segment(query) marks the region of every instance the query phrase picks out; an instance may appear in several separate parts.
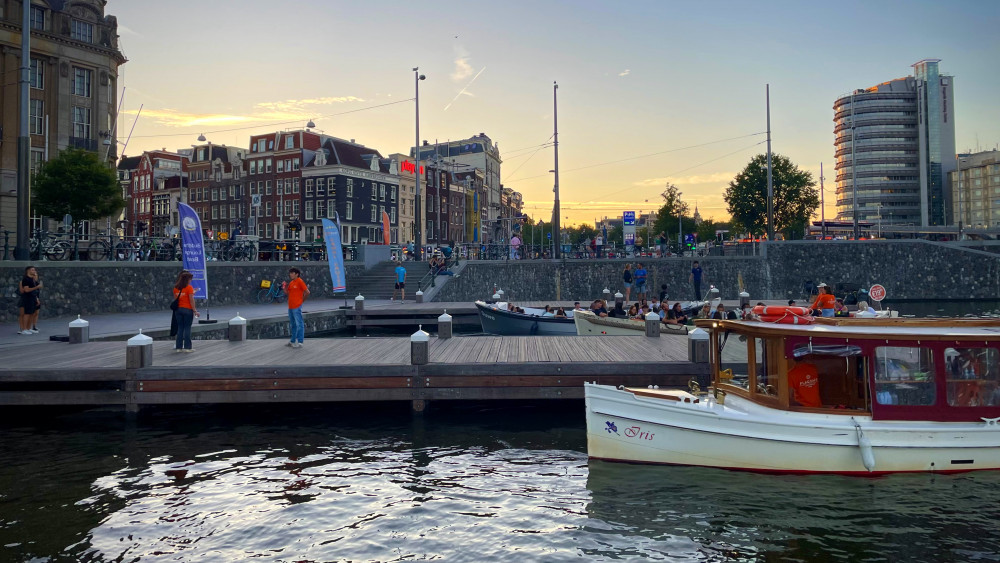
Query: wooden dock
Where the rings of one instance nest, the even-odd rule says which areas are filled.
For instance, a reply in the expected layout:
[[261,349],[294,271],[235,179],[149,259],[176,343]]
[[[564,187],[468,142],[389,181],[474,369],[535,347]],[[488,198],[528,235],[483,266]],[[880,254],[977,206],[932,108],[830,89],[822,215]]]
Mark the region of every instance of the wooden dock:
[[428,364],[411,366],[409,338],[357,338],[309,339],[301,349],[288,348],[284,340],[222,341],[196,341],[194,354],[174,353],[172,342],[154,342],[152,366],[126,370],[124,342],[96,342],[78,345],[48,343],[19,347],[16,354],[5,353],[0,362],[0,405],[121,405],[131,410],[142,405],[236,403],[370,401],[411,401],[415,410],[422,410],[426,401],[455,400],[581,399],[584,381],[631,386],[686,387],[690,378],[706,385],[709,365],[687,362],[687,338],[624,336],[513,337],[479,336],[446,339],[430,338]]

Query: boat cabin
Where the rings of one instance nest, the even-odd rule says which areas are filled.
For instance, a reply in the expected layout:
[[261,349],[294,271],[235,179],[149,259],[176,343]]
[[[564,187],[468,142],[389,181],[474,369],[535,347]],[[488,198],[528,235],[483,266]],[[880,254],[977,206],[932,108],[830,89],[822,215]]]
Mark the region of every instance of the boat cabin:
[[980,319],[842,319],[817,319],[817,324],[797,325],[728,320],[696,320],[696,325],[710,332],[710,357],[715,395],[734,395],[764,406],[789,411],[850,415],[869,415],[875,420],[976,421],[1000,416],[1000,321]]

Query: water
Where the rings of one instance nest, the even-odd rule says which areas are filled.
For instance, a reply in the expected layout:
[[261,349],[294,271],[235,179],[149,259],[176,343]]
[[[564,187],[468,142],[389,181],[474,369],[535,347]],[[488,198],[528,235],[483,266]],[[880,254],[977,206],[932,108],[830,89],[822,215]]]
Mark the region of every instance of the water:
[[132,422],[112,413],[49,413],[34,420],[17,410],[0,425],[0,561],[487,561],[929,561],[1000,561],[1000,472],[984,472],[952,476],[917,474],[872,479],[831,476],[774,476],[698,468],[639,466],[587,461],[582,403],[557,407],[544,403],[512,408],[485,404],[434,409],[417,418],[398,405],[153,409]]

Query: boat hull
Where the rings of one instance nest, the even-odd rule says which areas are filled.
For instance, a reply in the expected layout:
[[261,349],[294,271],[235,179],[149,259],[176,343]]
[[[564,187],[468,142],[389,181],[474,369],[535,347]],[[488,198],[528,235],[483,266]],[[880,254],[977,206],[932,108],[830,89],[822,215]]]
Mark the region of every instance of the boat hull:
[[506,336],[511,335],[577,335],[573,318],[563,318],[545,317],[521,314],[495,309],[482,302],[476,302],[477,308],[484,333]]
[[[958,472],[1000,468],[1000,428],[983,423],[875,422],[865,416],[832,415],[778,411],[733,398],[719,406],[712,398],[695,404],[640,396],[613,387],[585,384],[588,454],[591,458],[624,462],[702,466],[768,472],[858,474],[865,475],[902,472]],[[873,468],[865,467],[865,452],[854,425],[857,421],[870,443]]]
[[[640,320],[633,320],[617,318],[598,318],[593,313],[585,312],[578,312],[573,316],[576,324],[576,334],[581,336],[598,335],[627,336],[645,336],[645,322]],[[661,323],[661,335],[686,335],[688,329],[684,326]]]

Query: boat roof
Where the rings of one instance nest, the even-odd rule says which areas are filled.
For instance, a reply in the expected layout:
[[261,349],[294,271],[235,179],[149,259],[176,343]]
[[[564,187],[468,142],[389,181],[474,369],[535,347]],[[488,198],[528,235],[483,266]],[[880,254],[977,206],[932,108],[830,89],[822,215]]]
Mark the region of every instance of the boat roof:
[[854,322],[835,323],[831,322],[819,322],[812,324],[798,325],[753,321],[725,320],[696,320],[698,327],[716,330],[733,330],[745,333],[759,333],[769,335],[817,337],[839,337],[872,339],[879,338],[894,338],[907,340],[921,338],[941,340],[953,339],[1000,340],[1000,321],[989,319],[858,319]]

